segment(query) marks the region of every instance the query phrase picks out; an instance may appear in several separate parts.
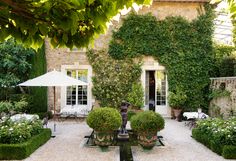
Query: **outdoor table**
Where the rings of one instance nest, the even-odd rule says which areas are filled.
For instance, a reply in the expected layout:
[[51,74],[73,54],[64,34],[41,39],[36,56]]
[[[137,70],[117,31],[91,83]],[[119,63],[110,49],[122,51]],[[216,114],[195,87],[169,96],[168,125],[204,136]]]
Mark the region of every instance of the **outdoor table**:
[[208,115],[202,112],[198,113],[200,112],[185,112],[184,111],[183,116],[187,118],[187,121],[189,121],[187,124],[185,121],[185,125],[190,126],[190,129],[196,125],[196,121],[200,119],[204,119],[209,117]]
[[183,115],[185,117],[188,119],[200,119],[210,117],[208,115],[202,112],[201,113],[195,112],[184,112]]

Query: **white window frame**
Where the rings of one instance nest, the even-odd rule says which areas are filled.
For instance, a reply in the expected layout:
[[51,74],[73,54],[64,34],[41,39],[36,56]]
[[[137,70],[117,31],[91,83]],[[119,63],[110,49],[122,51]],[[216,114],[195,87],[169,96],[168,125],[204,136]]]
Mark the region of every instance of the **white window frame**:
[[[77,108],[84,107],[88,109],[91,109],[92,105],[92,85],[91,81],[92,75],[92,67],[89,65],[83,65],[75,64],[73,65],[62,65],[61,68],[62,73],[67,74],[67,71],[70,70],[88,70],[88,75],[87,82],[88,80],[87,84],[88,82],[87,89],[87,105],[73,105],[73,107],[79,107]],[[66,94],[67,87],[62,87],[61,90],[61,108],[68,107],[72,107],[72,105],[67,105],[66,102],[66,98],[67,92]]]

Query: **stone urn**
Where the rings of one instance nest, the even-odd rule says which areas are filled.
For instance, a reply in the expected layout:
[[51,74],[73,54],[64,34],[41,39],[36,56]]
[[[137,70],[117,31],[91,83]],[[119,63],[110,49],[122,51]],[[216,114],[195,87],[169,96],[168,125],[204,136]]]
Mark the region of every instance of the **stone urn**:
[[157,138],[158,140],[157,136],[157,132],[141,132],[143,133],[138,133],[138,141],[141,146],[146,149],[152,149],[156,144]]
[[150,149],[154,147],[158,138],[157,137],[157,132],[163,129],[164,127],[165,122],[163,117],[159,114],[152,111],[145,111],[134,115],[131,119],[131,127],[133,131],[137,134],[137,139],[139,143],[142,147],[146,149]]
[[103,107],[105,108],[98,108],[91,111],[88,116],[86,120],[86,121],[90,128],[93,128],[94,132],[93,135],[93,139],[95,144],[100,146],[104,146],[106,147],[110,145],[112,145],[114,138],[114,132],[117,131],[120,126],[121,126],[122,122],[121,116],[117,109],[113,108]]
[[94,131],[94,140],[95,144],[100,146],[104,147],[112,145],[114,138],[114,132],[112,131],[106,131],[108,132],[100,131]]

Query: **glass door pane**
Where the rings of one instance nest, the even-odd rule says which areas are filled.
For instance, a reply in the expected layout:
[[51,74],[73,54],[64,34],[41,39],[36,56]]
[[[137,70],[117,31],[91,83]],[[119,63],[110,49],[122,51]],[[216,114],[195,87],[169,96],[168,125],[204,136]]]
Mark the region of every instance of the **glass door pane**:
[[160,105],[158,106],[163,105],[161,106],[166,105],[166,75],[164,71],[156,71],[156,105]]
[[145,78],[146,76],[145,81],[145,105],[149,105],[149,73],[147,70],[145,73]]
[[66,92],[67,95],[66,100],[66,104],[69,105],[75,105],[76,103],[76,86],[70,86],[68,87],[67,88],[67,94]]
[[[88,89],[87,85],[83,85],[85,86],[78,86],[78,105],[87,105],[87,100],[88,102],[87,97],[87,89]],[[85,82],[88,82],[88,70],[86,69],[82,69],[84,70],[78,70],[78,79]]]
[[[76,103],[76,86],[68,86],[66,92],[67,90],[66,95],[66,104],[69,105],[75,105]],[[67,75],[71,77],[76,78],[76,71],[74,70],[68,70],[67,73]]]

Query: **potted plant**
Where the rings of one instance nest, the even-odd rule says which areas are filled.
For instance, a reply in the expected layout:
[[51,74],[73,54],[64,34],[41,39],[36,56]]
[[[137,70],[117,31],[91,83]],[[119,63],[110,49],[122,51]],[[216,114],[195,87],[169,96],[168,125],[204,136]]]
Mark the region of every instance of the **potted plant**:
[[121,125],[122,121],[120,113],[115,109],[113,108],[103,107],[105,108],[99,108],[95,109],[89,113],[89,114],[86,121],[89,126],[94,129],[94,136],[95,144],[101,146],[108,146],[112,144],[114,136],[114,130],[117,130]]
[[149,149],[155,146],[157,139],[157,132],[163,129],[164,127],[164,121],[163,117],[159,114],[152,111],[145,111],[134,115],[131,119],[131,127],[133,131],[137,132],[138,137],[138,141],[141,146]]
[[176,88],[178,89],[174,92],[170,92],[168,98],[169,105],[170,105],[173,110],[175,118],[177,118],[178,121],[180,119],[180,115],[183,109],[184,103],[186,102],[187,98],[187,96],[184,91],[183,92],[180,88]]

